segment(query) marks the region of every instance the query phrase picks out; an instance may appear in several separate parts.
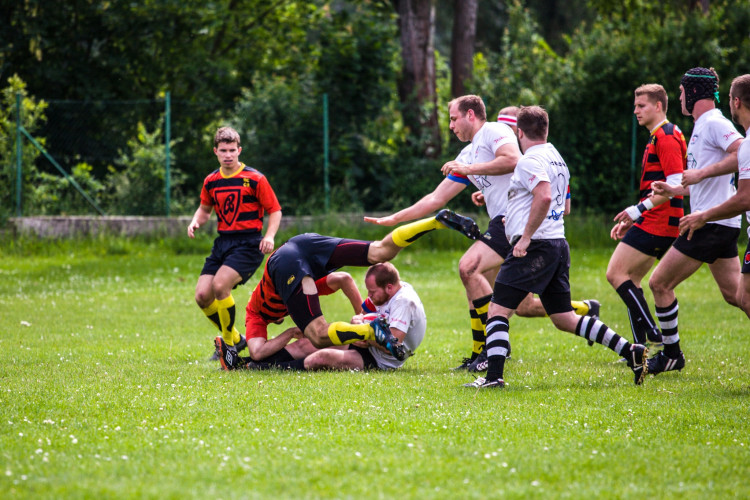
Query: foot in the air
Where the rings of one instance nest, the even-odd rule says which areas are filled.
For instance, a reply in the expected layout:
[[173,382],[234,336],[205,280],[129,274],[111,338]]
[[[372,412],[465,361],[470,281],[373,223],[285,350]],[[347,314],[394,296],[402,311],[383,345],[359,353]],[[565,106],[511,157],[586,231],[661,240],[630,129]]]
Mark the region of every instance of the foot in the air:
[[[589,311],[585,315],[593,318],[594,319],[599,319],[600,309],[600,302],[596,300],[592,299],[588,299],[583,301],[588,307]],[[588,339],[588,345],[593,347],[594,341]]]
[[447,209],[443,209],[438,212],[435,219],[448,227],[460,232],[470,239],[475,240],[479,239],[481,236],[481,232],[475,221],[469,217],[463,216]]

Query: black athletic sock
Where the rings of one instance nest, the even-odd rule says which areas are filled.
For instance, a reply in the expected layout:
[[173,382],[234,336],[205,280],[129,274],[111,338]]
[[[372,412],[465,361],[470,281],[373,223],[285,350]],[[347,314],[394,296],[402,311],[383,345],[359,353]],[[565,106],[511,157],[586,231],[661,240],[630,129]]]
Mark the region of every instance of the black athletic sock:
[[633,335],[634,343],[643,344],[647,341],[647,333],[656,329],[656,325],[649,311],[649,307],[641,289],[637,288],[631,280],[628,280],[618,287],[616,291],[626,305]]

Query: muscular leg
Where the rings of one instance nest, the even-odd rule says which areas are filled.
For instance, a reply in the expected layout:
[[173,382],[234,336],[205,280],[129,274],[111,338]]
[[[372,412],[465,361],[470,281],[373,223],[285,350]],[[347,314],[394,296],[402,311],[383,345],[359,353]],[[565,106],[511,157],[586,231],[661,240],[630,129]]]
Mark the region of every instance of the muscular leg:
[[641,281],[651,268],[656,259],[639,251],[627,244],[619,243],[615,249],[609,262],[606,274],[607,280],[615,290],[626,281],[631,280],[636,287],[641,288]]
[[702,262],[687,256],[672,246],[664,256],[654,270],[649,281],[649,285],[654,296],[656,314],[662,331],[664,348],[663,354],[670,358],[675,359],[681,355],[681,351],[678,324],[678,314],[679,306],[674,291],[677,286],[700,268]]
[[242,280],[241,276],[233,269],[227,266],[221,266],[215,275],[203,275],[199,277],[195,297],[196,301],[208,318],[220,331],[227,345],[232,346],[240,341],[240,335],[234,325],[236,313],[234,300],[231,294],[232,288]]
[[741,275],[741,283],[738,289],[738,296],[737,300],[743,310],[750,319],[750,273],[746,273]]
[[687,256],[672,246],[664,256],[654,270],[649,281],[649,286],[653,294],[656,306],[661,307],[667,307],[675,301],[675,297],[674,290],[679,284],[697,271],[702,264],[702,262]]
[[732,258],[718,259],[713,263],[708,266],[720,290],[725,301],[733,306],[740,307],[740,303],[737,299],[738,291],[740,288],[740,266],[738,258]]
[[434,217],[430,217],[406,224],[400,226],[381,240],[372,242],[368,250],[367,260],[372,264],[384,262],[392,260],[403,248],[410,245],[426,234],[432,231],[447,228]]
[[304,363],[305,370],[335,369],[336,370],[364,370],[364,363],[361,355],[355,350],[332,348],[326,348],[315,352],[305,358]]
[[459,275],[466,291],[467,298],[470,304],[474,300],[484,297],[492,293],[492,284],[486,278],[483,273],[499,266],[503,262],[503,258],[498,255],[495,251],[481,241],[476,241],[471,246],[464,254],[459,262]]
[[624,243],[619,243],[614,252],[609,262],[606,276],[608,281],[616,291],[626,305],[634,341],[643,345],[648,339],[659,343],[661,338],[642,292],[641,283],[643,278],[650,269],[656,259]]

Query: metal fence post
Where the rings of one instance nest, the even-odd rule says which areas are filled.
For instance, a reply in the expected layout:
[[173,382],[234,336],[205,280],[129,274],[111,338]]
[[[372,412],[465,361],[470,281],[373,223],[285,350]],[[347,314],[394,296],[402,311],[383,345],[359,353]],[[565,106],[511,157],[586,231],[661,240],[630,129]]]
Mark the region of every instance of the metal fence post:
[[16,212],[18,217],[22,217],[22,196],[21,192],[22,188],[22,146],[21,139],[22,141],[21,130],[21,94],[16,92],[16,163],[17,171],[16,194]]
[[637,120],[635,114],[631,114],[632,118],[631,151],[631,170],[632,188],[637,191],[639,190],[639,185],[638,180],[636,176],[636,130],[638,125]]
[[323,117],[324,151],[324,179],[325,207],[325,212],[328,213],[330,208],[330,195],[329,172],[329,138],[328,107],[328,93],[323,93]]
[[171,131],[171,111],[170,92],[167,90],[165,98],[165,157],[166,157],[165,183],[166,216],[170,217],[170,189],[171,191],[170,182],[170,153]]

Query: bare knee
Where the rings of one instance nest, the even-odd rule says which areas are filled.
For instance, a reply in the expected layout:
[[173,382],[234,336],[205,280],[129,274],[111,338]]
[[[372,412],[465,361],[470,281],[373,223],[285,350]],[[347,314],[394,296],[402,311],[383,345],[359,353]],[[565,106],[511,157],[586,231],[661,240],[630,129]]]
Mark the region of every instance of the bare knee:
[[200,288],[196,290],[195,296],[195,300],[198,306],[203,309],[207,307],[214,301],[215,297],[211,289]]
[[623,280],[621,275],[614,270],[608,267],[606,274],[606,278],[607,280],[613,288],[617,288]]
[[469,259],[465,257],[459,261],[459,275],[461,279],[464,283],[471,281],[479,272],[479,259]]

